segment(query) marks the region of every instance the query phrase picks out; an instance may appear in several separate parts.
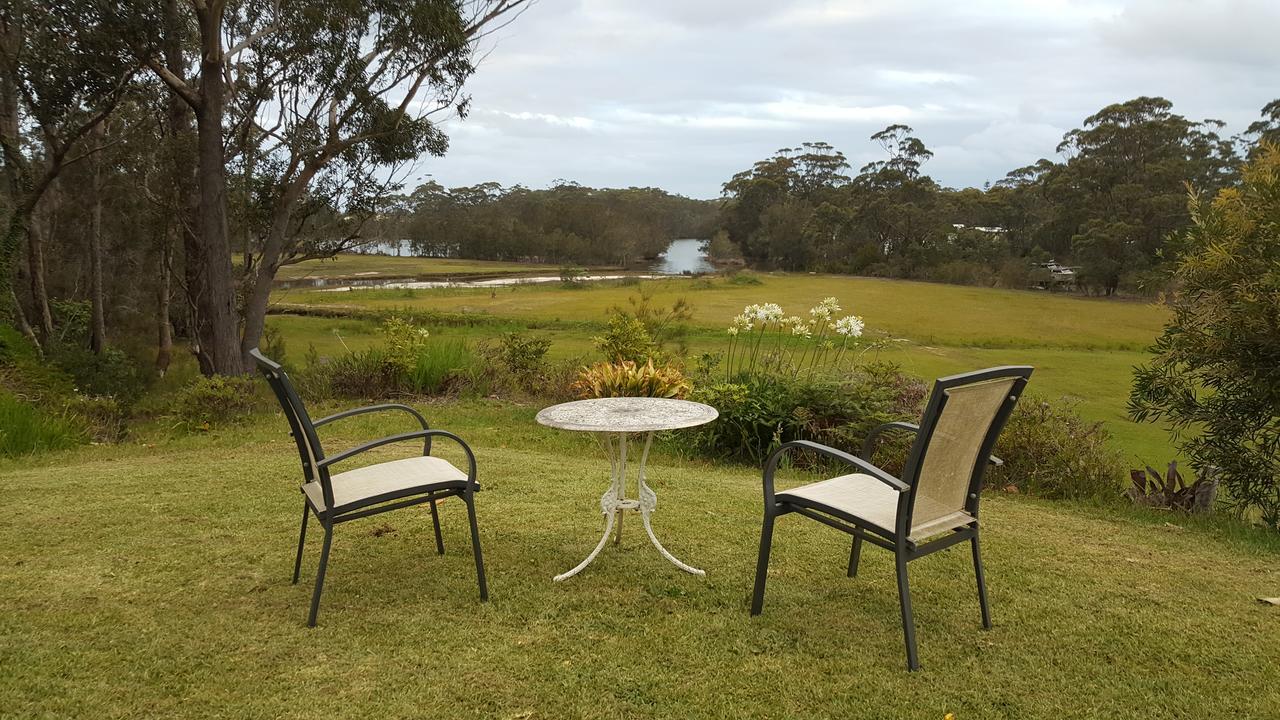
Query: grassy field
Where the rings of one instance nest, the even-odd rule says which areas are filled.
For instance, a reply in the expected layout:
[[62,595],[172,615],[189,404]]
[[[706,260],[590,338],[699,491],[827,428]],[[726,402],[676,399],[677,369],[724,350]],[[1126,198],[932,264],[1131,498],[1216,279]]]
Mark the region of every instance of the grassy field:
[[[676,279],[641,282],[659,305],[683,296],[695,306],[689,348],[695,353],[723,349],[728,341],[722,330],[747,303],[777,302],[790,313],[804,314],[818,299],[837,296],[847,311],[864,316],[870,335],[893,341],[872,356],[898,363],[906,370],[925,379],[998,364],[1032,364],[1038,368],[1031,387],[1040,397],[1072,399],[1085,417],[1106,422],[1118,448],[1134,465],[1167,463],[1174,455],[1166,432],[1159,426],[1134,424],[1127,419],[1125,409],[1133,366],[1146,361],[1146,351],[1168,316],[1164,308],[1150,303],[1083,298],[1074,296],[837,276],[780,274],[760,276],[760,285],[738,285],[725,280]],[[592,335],[598,333],[610,306],[625,305],[642,290],[639,284],[604,283],[569,289],[554,285],[483,289],[399,290],[374,289],[351,292],[285,291],[276,294],[279,302],[353,311],[411,309],[470,314],[491,324],[468,327],[438,327],[433,331],[478,340],[501,332],[532,327],[553,340],[552,355],[560,358],[590,355]],[[313,344],[323,354],[372,343],[377,326],[367,321],[278,316],[272,319],[295,353]]]
[[[712,465],[681,456],[676,437],[660,446],[649,470],[660,500],[654,528],[675,554],[709,571],[701,580],[668,565],[634,530],[581,575],[560,585],[549,579],[586,555],[599,535],[598,497],[608,480],[603,458],[581,437],[537,427],[533,408],[474,401],[423,407],[435,425],[456,430],[476,446],[484,491],[476,498],[493,601],[478,604],[462,506],[454,500],[442,507],[446,556],[433,554],[429,514],[417,507],[338,527],[318,629],[303,627],[320,537],[313,534],[300,586],[288,583],[299,510],[297,457],[279,413],[204,435],[169,438],[160,429],[124,446],[87,447],[30,460],[0,462],[0,717],[133,717],[746,718],[784,717],[987,718],[1260,718],[1280,715],[1280,695],[1267,690],[1280,672],[1278,612],[1252,598],[1277,595],[1280,540],[1240,526],[996,495],[984,500],[984,548],[995,628],[982,632],[968,557],[957,549],[921,560],[911,568],[923,670],[904,672],[891,556],[870,548],[858,579],[845,578],[845,536],[813,523],[785,517],[779,524],[765,614],[749,620],[747,608],[760,513],[758,468]],[[364,417],[324,430],[331,450],[406,428],[391,418]]]
[[521,273],[526,272],[557,273],[559,266],[550,264],[520,263],[440,258],[396,257],[380,255],[343,254],[330,259],[313,260],[282,267],[278,274],[278,279],[285,281],[309,278],[322,278],[326,279],[384,277],[404,278],[411,277],[483,275],[502,273]]

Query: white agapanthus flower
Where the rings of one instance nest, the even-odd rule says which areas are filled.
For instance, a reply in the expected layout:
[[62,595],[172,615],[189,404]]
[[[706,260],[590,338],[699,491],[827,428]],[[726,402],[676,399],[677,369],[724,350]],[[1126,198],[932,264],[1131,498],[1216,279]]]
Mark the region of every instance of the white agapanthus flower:
[[[812,335],[812,324],[801,321],[793,324],[791,328],[792,335],[806,338],[810,338]],[[800,320],[797,317],[796,320]]]
[[847,337],[860,337],[866,325],[860,316],[847,316],[836,321],[834,329],[837,334]]
[[767,303],[763,304],[755,304],[748,306],[744,310],[744,314],[752,319],[765,323],[778,320],[783,317],[783,311],[781,307],[774,303]]
[[733,336],[737,336],[739,333],[739,328],[736,326],[730,326],[727,330],[728,335]]
[[817,305],[810,310],[810,314],[817,320],[829,320],[833,315],[841,310],[837,298],[833,297],[828,297],[823,300]]
[[732,322],[732,326],[739,331],[750,331],[753,325],[751,316],[746,311],[744,313],[734,318]]

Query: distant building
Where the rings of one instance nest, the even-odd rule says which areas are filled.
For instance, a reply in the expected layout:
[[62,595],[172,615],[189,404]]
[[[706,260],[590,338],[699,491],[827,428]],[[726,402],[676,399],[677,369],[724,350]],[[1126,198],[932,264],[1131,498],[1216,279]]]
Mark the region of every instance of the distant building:
[[1048,274],[1041,273],[1035,284],[1039,289],[1072,288],[1076,285],[1079,266],[1068,266],[1062,265],[1053,260],[1038,265]]

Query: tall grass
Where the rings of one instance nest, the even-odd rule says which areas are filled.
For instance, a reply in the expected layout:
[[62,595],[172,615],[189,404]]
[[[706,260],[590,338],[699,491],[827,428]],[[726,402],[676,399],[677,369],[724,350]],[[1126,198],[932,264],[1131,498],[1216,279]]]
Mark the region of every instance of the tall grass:
[[83,433],[71,423],[60,417],[48,415],[35,406],[6,393],[0,393],[0,456],[17,457],[29,455],[40,451],[60,449],[72,446],[81,441]]
[[418,354],[412,367],[408,370],[406,380],[409,387],[415,393],[434,395],[446,392],[457,378],[469,377],[479,363],[467,343],[461,339],[432,338]]

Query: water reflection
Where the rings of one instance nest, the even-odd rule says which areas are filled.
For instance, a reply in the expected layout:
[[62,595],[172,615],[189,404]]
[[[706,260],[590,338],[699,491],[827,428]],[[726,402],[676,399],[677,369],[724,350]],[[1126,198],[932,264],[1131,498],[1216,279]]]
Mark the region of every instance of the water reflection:
[[707,258],[702,249],[702,240],[694,238],[674,239],[665,252],[651,267],[651,271],[663,274],[691,274],[713,272],[715,268]]

